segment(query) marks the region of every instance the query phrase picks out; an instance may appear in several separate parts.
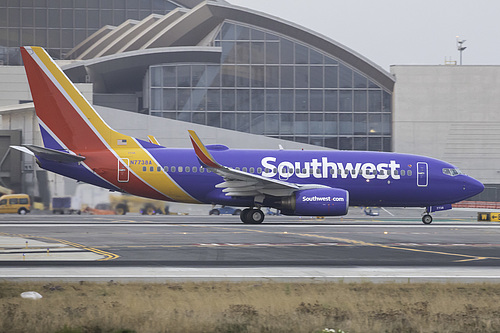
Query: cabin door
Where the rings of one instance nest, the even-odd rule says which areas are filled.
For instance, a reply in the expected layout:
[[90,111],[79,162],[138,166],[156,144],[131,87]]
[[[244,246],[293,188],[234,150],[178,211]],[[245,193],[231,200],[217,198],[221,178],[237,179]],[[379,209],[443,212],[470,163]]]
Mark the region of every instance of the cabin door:
[[129,168],[130,161],[127,157],[123,159],[119,158],[118,161],[118,182],[128,182],[130,173]]
[[418,162],[417,165],[417,186],[420,187],[427,187],[428,185],[428,164],[425,162]]

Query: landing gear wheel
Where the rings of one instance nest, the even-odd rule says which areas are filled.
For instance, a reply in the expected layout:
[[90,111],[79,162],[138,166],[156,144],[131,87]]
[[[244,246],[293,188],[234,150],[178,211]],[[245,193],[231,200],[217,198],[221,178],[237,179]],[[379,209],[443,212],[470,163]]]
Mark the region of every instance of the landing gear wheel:
[[155,215],[156,213],[155,207],[151,206],[146,206],[143,211],[145,215]]
[[240,217],[240,218],[244,224],[259,224],[263,222],[265,216],[263,212],[259,209],[245,209],[241,212]]
[[124,204],[118,204],[115,209],[115,213],[118,215],[124,215],[126,214],[128,210],[126,205]]
[[431,224],[433,220],[432,216],[428,214],[424,214],[422,218],[422,222],[425,224]]
[[247,220],[247,218],[248,220],[247,215],[250,213],[251,209],[246,209],[242,210],[240,214],[240,218],[243,223],[248,223]]

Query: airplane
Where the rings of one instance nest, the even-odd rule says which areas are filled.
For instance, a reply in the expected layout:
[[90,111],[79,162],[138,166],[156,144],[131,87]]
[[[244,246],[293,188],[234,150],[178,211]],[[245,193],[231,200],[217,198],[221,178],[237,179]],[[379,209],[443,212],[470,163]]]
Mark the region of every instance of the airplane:
[[241,222],[248,224],[260,224],[264,219],[263,207],[279,209],[282,215],[309,216],[342,216],[348,213],[349,206],[406,207],[425,207],[422,217],[423,224],[432,223],[432,212],[451,209],[451,204],[466,199],[483,191],[484,187],[482,183],[460,172],[458,168],[444,161],[422,156],[385,152],[355,151],[324,151],[290,150],[232,149],[220,144],[205,145],[194,131],[188,130],[193,148],[184,149],[163,147],[152,135],[147,141],[116,132],[104,121],[42,47],[22,47],[21,52],[33,99],[43,141],[43,147],[28,144],[12,147],[35,157],[38,165],[42,168],[73,179],[111,190],[154,199],[177,202],[247,207],[240,214]]

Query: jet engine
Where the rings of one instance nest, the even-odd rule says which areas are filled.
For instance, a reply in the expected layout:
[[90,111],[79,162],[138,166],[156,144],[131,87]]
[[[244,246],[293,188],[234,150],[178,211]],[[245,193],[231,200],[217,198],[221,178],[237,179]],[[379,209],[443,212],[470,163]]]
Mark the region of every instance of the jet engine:
[[288,197],[281,198],[281,213],[285,215],[325,216],[340,216],[348,214],[349,200],[349,194],[346,190],[334,188],[320,188],[316,189],[308,189],[298,191]]

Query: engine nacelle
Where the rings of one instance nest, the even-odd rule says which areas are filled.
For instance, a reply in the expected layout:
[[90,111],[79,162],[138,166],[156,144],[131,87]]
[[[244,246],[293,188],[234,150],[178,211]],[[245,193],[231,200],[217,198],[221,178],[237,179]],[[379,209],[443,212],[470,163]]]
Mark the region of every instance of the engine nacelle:
[[287,215],[324,216],[340,216],[348,214],[349,200],[349,194],[346,190],[334,188],[320,188],[318,189],[310,189],[297,191],[292,196],[281,199],[281,210],[282,214]]

